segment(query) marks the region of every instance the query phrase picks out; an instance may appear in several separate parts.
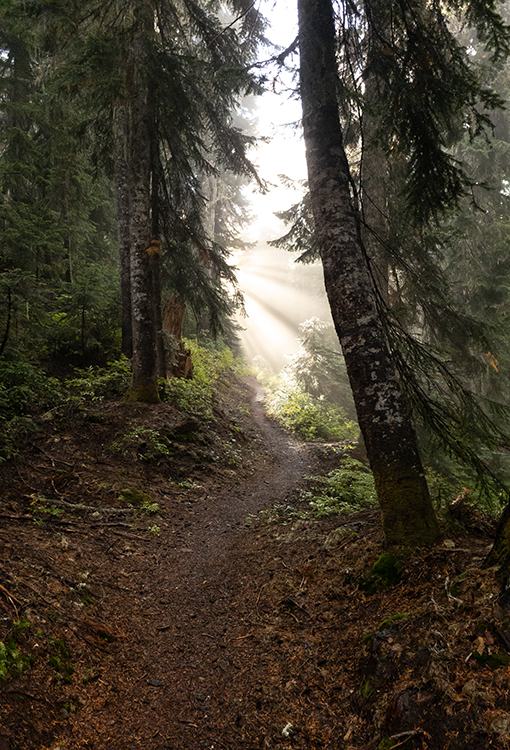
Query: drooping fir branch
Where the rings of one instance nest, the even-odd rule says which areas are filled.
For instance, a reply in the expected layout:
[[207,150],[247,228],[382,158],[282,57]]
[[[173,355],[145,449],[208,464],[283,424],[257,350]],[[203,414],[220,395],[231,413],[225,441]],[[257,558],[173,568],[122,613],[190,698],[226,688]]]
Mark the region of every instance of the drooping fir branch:
[[418,341],[403,328],[388,308],[380,309],[393,359],[399,374],[402,389],[415,414],[446,453],[475,471],[482,489],[494,488],[507,494],[510,489],[502,478],[480,457],[480,447],[484,446],[490,450],[508,451],[510,447],[510,436],[503,426],[510,420],[510,408],[503,404],[484,398],[470,390],[452,370],[439,351]]

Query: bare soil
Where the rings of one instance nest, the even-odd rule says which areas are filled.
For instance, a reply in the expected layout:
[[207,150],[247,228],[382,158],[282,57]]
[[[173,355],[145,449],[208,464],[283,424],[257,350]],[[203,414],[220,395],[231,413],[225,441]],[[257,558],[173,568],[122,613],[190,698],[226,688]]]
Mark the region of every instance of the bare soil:
[[298,443],[265,417],[258,385],[223,376],[213,420],[199,421],[165,404],[150,406],[105,401],[76,411],[65,404],[43,417],[15,460],[3,465],[1,478],[0,639],[7,646],[2,663],[9,673],[0,683],[0,750],[254,750],[270,748],[377,750],[420,748],[481,750],[510,747],[510,617],[498,608],[494,571],[480,568],[491,543],[492,527],[475,513],[444,524],[445,540],[440,547],[401,560],[397,581],[371,577],[372,567],[383,551],[378,511],[315,519],[298,493],[310,484],[309,474],[324,473],[341,462],[345,446]]

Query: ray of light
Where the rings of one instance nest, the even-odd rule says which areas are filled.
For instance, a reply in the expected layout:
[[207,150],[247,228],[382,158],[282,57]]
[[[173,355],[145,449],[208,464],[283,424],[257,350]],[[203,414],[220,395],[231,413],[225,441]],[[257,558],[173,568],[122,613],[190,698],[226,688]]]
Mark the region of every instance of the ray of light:
[[286,356],[295,353],[299,347],[299,324],[314,316],[330,321],[330,314],[322,284],[321,275],[316,269],[291,263],[293,257],[284,251],[268,247],[262,242],[260,246],[236,259],[239,283],[244,295],[246,317],[239,320],[241,327],[240,338],[247,359],[250,363],[254,357],[261,356],[277,371],[289,361]]

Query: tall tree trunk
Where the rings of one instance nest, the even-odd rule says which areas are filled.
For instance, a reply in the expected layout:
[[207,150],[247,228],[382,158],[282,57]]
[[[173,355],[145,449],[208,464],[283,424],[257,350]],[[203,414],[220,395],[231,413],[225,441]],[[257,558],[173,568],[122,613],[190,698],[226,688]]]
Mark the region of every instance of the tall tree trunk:
[[147,64],[147,46],[154,31],[153,5],[145,0],[137,0],[134,9],[134,22],[132,51],[133,59],[133,83],[131,95],[131,111],[129,160],[130,196],[130,265],[133,343],[132,372],[132,382],[126,397],[130,400],[154,403],[159,401],[157,377],[156,328],[154,316],[154,301],[153,278],[151,265],[152,255],[148,250],[151,246],[151,192],[150,188],[151,154],[150,140],[151,136]]
[[154,249],[152,253],[151,262],[153,292],[154,316],[156,331],[156,342],[157,370],[158,378],[167,378],[167,358],[163,330],[161,279],[160,240],[160,217],[159,194],[161,177],[158,151],[159,147],[155,125],[154,101],[151,101],[151,171],[152,179],[151,188],[152,238],[151,242]]
[[324,271],[325,283],[334,323],[344,355],[357,413],[376,487],[387,545],[420,546],[434,543],[439,538],[439,530],[430,498],[417,446],[416,435],[406,408],[376,306],[373,289],[349,189],[349,167],[344,148],[338,110],[334,21],[331,0],[298,0],[300,51],[300,69],[304,132],[312,207]]
[[117,101],[114,114],[114,151],[116,204],[117,210],[117,231],[119,251],[121,292],[121,311],[122,339],[121,346],[123,354],[130,359],[133,353],[132,328],[130,254],[130,222],[128,150],[129,142],[129,107],[126,99],[122,98]]

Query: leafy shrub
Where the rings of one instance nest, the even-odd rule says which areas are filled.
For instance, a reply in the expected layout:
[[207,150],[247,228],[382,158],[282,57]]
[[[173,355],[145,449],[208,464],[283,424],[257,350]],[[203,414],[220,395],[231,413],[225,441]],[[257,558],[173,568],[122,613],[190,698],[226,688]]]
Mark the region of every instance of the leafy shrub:
[[304,440],[325,440],[330,441],[355,440],[360,432],[356,423],[347,419],[343,408],[327,402],[325,399],[315,397],[308,393],[289,387],[285,387],[274,391],[268,390],[266,398],[266,407],[268,415],[274,418],[284,426],[290,429]]
[[78,391],[79,397],[90,401],[97,402],[103,401],[105,398],[109,399],[122,398],[128,387],[131,378],[129,363],[127,358],[123,357],[118,360],[108,363],[107,368],[95,367],[91,367],[77,371],[78,377],[65,381],[69,387]]
[[318,476],[310,477],[317,486],[311,491],[301,492],[301,498],[309,503],[319,517],[338,513],[353,512],[374,505],[377,499],[372,472],[362,463],[354,459],[346,459],[341,468],[333,470],[325,476]]
[[130,453],[136,454],[137,458],[142,461],[149,462],[163,457],[172,455],[168,439],[164,434],[157,430],[150,428],[141,426],[137,426],[122,437],[121,441],[116,441],[110,445],[110,450],[114,452],[119,452],[126,456]]
[[26,361],[0,360],[0,416],[10,421],[13,417],[36,413],[50,408],[58,403],[62,393],[61,384],[56,378],[50,377],[40,368]]
[[338,347],[338,340],[332,324],[322,321],[316,316],[299,325],[300,335],[298,339],[300,346],[298,352],[292,355],[286,355],[290,362],[283,369],[283,374],[291,377],[302,391],[318,398],[322,397],[332,404],[340,404],[346,408],[349,418],[355,418],[355,409],[344,359]]
[[215,398],[215,382],[221,374],[228,370],[237,369],[242,366],[239,360],[235,358],[231,350],[223,344],[200,345],[196,341],[185,339],[185,346],[190,349],[193,366],[193,379],[188,380],[179,378],[173,378],[168,381],[162,381],[165,388],[165,400],[173,405],[178,409],[206,419],[211,419],[213,415],[212,409]]
[[205,419],[212,419],[212,408],[213,390],[212,383],[195,375],[193,379],[189,380],[178,378],[173,378],[168,381],[164,381],[165,389],[164,400],[170,403],[179,410],[192,414]]
[[40,368],[26,361],[18,360],[2,360],[0,362],[0,463],[16,455],[18,451],[18,446],[21,440],[36,429],[35,425],[30,417],[51,408],[60,402],[62,394],[62,388],[60,383],[57,379],[50,377]]

